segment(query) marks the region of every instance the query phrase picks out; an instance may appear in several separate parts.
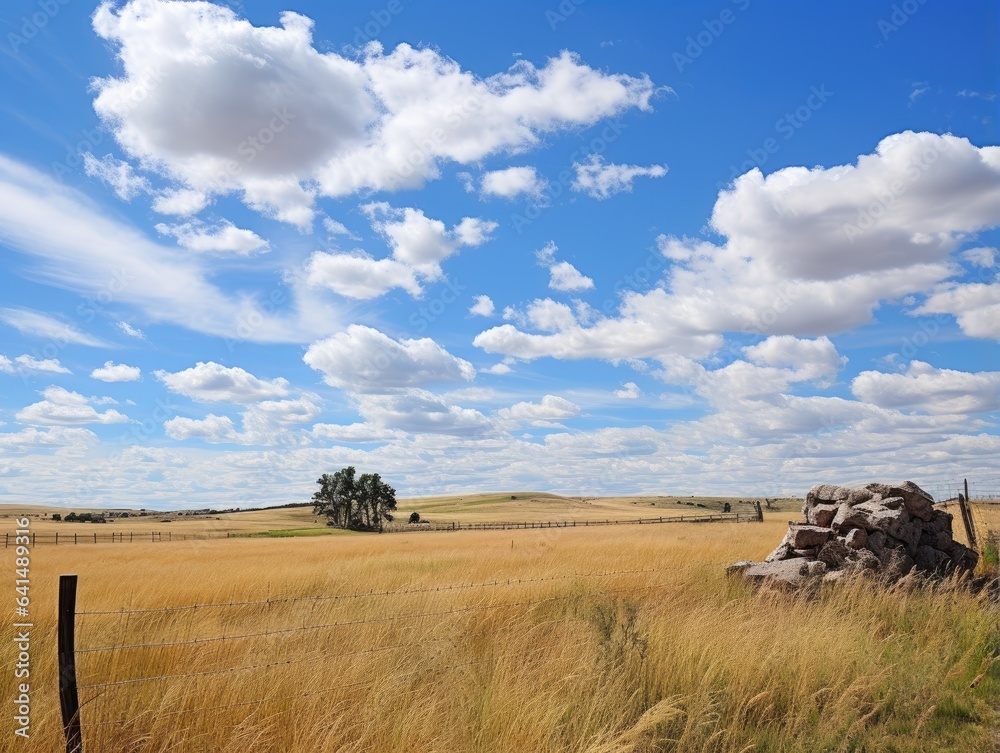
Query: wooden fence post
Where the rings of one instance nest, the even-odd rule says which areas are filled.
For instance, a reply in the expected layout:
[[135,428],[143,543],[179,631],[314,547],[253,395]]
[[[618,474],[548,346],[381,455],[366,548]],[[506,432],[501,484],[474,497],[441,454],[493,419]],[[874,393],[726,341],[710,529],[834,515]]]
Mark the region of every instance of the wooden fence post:
[[967,541],[970,548],[978,551],[975,530],[970,508],[968,502],[968,484],[967,479],[964,481],[965,494],[958,493],[958,501],[963,522],[967,537]]
[[77,581],[77,575],[60,575],[59,586],[58,617],[58,644],[59,690],[62,715],[66,744],[66,753],[82,753],[83,749],[81,723],[75,664],[75,624]]

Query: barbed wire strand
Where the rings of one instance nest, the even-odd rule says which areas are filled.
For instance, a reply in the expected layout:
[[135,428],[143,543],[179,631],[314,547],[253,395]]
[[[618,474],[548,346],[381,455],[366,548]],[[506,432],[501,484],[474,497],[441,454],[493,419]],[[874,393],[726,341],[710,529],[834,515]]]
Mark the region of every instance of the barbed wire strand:
[[[304,697],[362,686],[374,685],[387,679],[383,677],[367,680],[357,681],[291,695],[272,698],[263,698],[250,701],[166,712],[160,712],[148,711],[143,713],[150,714],[155,714],[158,718],[196,712],[215,711],[260,704],[294,700]],[[498,657],[490,657],[452,664],[445,668],[429,671],[429,672],[442,675],[445,671],[485,663]],[[137,719],[123,720],[109,720],[82,724],[83,727],[93,727],[117,724],[126,724]],[[416,669],[392,675],[392,679],[396,679],[423,673],[428,671],[424,669]],[[528,655],[551,651],[550,647],[542,647],[515,655],[517,656]],[[499,658],[511,658],[512,654],[504,654]],[[416,688],[407,692],[417,692],[421,688]],[[444,654],[437,654],[434,659],[440,658]]]
[[410,589],[406,588],[381,591],[374,591],[327,595],[290,597],[258,600],[222,602],[208,602],[160,608],[140,609],[96,610],[77,611],[76,616],[95,615],[127,615],[172,612],[201,609],[265,605],[311,601],[333,601],[337,600],[469,589],[523,584],[576,578],[597,577],[609,577],[617,575],[660,572],[677,568],[649,568],[585,573],[564,574],[539,578],[504,579],[471,584],[458,584]]
[[[466,613],[475,611],[545,603],[562,599],[567,596],[556,596],[538,600],[527,600],[497,604],[481,604],[449,610],[444,610],[403,615],[393,615],[376,618],[336,622],[228,636],[218,636],[177,641],[133,644],[76,649],[76,654],[84,654],[145,648],[170,647],[204,644],[288,634],[309,631],[387,622]],[[652,585],[613,590],[612,592],[645,590],[662,586],[667,583],[658,583]]]
[[[166,679],[200,677],[259,669],[264,669],[313,661],[324,657],[320,654],[260,664],[244,665],[187,673],[167,674],[100,683],[80,684],[76,687],[80,690],[111,687],[157,681]],[[377,653],[395,649],[412,647],[412,643],[401,643],[392,645],[335,654],[337,659],[357,655]],[[423,641],[425,643],[451,642],[446,638],[430,638]]]

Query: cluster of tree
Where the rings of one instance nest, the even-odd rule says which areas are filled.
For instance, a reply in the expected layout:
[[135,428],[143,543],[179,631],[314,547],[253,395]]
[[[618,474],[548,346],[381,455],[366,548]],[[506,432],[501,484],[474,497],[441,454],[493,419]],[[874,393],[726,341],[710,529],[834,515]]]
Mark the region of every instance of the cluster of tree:
[[[80,513],[70,512],[64,518],[65,522],[78,522],[101,523],[106,523],[107,521],[103,515],[90,513]],[[59,520],[63,518],[58,514],[53,514],[52,519],[55,520]]]
[[317,481],[320,488],[311,498],[315,514],[328,517],[327,525],[346,529],[366,531],[382,531],[384,522],[393,520],[392,511],[396,509],[395,489],[382,481],[379,474],[364,474],[357,476],[354,466],[348,466],[333,474],[323,474]]

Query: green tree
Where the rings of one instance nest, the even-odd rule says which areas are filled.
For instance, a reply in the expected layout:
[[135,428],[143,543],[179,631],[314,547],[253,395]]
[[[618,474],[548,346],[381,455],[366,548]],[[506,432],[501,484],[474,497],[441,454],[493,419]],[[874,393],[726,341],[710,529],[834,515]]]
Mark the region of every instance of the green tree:
[[328,525],[353,530],[382,531],[384,522],[393,520],[392,511],[396,509],[395,489],[382,481],[379,474],[363,474],[358,478],[354,466],[348,466],[333,474],[324,474],[316,481],[320,488],[313,496],[314,513],[328,517]]

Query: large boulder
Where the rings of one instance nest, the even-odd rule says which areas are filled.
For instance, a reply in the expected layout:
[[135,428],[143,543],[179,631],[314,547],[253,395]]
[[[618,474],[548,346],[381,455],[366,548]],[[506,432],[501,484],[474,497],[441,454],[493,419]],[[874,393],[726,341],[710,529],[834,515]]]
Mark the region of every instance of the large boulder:
[[734,564],[729,570],[756,582],[772,582],[785,586],[795,586],[820,575],[826,580],[834,580],[851,571],[875,571],[890,579],[901,577],[913,570],[935,574],[973,570],[978,562],[978,554],[952,538],[952,514],[933,507],[933,498],[912,481],[899,483],[873,482],[862,486],[816,485],[807,494],[802,510],[803,523],[790,522],[788,530],[776,549],[761,563],[746,561]]

